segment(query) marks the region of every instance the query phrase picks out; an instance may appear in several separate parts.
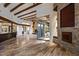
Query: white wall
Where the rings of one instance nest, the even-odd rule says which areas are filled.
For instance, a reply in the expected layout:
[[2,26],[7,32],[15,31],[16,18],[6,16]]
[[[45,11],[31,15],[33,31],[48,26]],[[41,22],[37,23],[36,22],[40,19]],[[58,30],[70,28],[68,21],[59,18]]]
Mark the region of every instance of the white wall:
[[[24,21],[25,23],[29,23],[30,24],[30,28],[29,26],[27,30],[31,31],[28,33],[31,34],[33,33],[32,27],[33,25],[32,26],[32,21]],[[30,20],[30,19],[29,18],[29,20]]]
[[23,27],[21,25],[17,25],[17,36],[18,36],[22,35]]
[[[17,25],[17,36],[18,36],[22,35],[23,27],[21,25]],[[24,32],[24,35],[28,35],[26,34],[30,35],[31,35],[33,31],[32,30],[32,26],[28,27],[27,27],[26,32]],[[29,30],[29,34],[28,33]]]

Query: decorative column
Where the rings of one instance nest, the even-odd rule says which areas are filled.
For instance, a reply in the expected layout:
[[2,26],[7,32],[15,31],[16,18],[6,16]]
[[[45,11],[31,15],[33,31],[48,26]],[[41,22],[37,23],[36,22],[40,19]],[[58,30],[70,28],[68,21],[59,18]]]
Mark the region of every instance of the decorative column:
[[57,32],[56,27],[57,22],[56,18],[57,20],[57,16],[56,12],[52,12],[54,13],[50,14],[49,18],[50,20],[50,44],[54,43],[53,42],[53,36],[57,36]]

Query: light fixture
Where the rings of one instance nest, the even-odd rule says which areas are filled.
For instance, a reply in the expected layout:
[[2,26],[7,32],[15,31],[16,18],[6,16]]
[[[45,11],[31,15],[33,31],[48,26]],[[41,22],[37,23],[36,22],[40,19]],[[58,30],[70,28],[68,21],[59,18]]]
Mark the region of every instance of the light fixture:
[[38,27],[40,27],[40,24],[38,24]]

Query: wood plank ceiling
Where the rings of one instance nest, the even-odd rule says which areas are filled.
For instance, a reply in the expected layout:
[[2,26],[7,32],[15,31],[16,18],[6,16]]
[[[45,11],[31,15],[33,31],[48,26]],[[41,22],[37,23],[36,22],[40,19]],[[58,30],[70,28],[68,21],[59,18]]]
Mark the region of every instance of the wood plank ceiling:
[[36,12],[35,7],[43,3],[4,3],[4,7],[6,8],[12,13],[16,16],[21,19],[28,20],[26,19],[36,18]]

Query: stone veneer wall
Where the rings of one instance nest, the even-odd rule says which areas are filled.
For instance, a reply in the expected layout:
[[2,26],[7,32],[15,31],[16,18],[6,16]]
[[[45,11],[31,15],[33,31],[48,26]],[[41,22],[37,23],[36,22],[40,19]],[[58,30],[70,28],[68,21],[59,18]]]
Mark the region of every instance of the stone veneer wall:
[[[77,51],[79,51],[79,4],[75,4],[75,27],[70,27],[60,28],[60,10],[69,4],[67,3],[63,3],[61,4],[61,3],[56,5],[58,6],[57,10],[57,16],[58,16],[57,20],[58,28],[57,26],[58,30],[58,38],[56,42],[60,44],[60,46],[65,47],[63,48],[69,49],[76,52]],[[62,41],[62,34],[61,33],[63,32],[72,32],[72,43],[68,43],[64,41]]]

